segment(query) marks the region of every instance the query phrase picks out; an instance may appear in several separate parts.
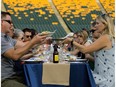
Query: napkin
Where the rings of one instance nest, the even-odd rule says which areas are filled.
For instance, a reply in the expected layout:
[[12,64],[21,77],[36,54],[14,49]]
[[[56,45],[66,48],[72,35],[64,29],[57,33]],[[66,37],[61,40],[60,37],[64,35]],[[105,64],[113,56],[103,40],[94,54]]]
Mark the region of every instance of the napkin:
[[70,72],[70,64],[66,64],[58,63],[57,64],[53,63],[43,63],[43,67],[42,78],[42,84],[47,84],[60,85],[64,85],[69,86],[69,82]]

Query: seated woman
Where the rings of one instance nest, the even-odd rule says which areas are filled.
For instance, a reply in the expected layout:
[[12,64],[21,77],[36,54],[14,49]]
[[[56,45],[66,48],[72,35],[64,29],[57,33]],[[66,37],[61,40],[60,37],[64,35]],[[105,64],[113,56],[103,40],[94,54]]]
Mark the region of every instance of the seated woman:
[[[88,53],[95,52],[94,54],[95,60],[95,67],[93,73],[94,78],[96,83],[96,87],[115,87],[115,71],[114,73],[115,69],[115,39],[114,26],[114,22],[112,18],[106,14],[105,14],[98,16],[96,19],[96,26],[95,24],[96,29],[95,30],[101,34],[99,38],[92,43],[91,45],[87,46],[81,45],[74,41],[72,42],[80,51],[84,53]],[[64,43],[68,43],[72,41],[72,39],[70,38],[66,38],[68,39],[64,41]]]
[[17,40],[17,46],[16,44],[15,48],[24,46],[26,44],[22,41],[24,41],[24,34],[22,30],[20,29],[14,29],[14,33],[12,37],[13,39]]
[[[82,32],[78,32],[74,33],[77,34],[74,36],[76,36],[73,40],[78,43],[82,45],[85,45],[87,41],[88,35],[88,33],[86,32],[80,31]],[[73,51],[69,52],[72,54],[77,56],[78,57],[83,58],[81,59],[85,58],[85,54],[84,54],[81,52],[75,47],[74,46]]]
[[[17,40],[17,45],[16,43],[15,49],[25,46],[27,43],[22,42],[24,41],[24,34],[22,30],[20,29],[14,29],[14,35],[11,37],[16,40]],[[35,54],[36,54],[36,52],[34,53],[30,52],[32,53],[28,53],[24,55],[21,59],[27,59],[31,57]]]

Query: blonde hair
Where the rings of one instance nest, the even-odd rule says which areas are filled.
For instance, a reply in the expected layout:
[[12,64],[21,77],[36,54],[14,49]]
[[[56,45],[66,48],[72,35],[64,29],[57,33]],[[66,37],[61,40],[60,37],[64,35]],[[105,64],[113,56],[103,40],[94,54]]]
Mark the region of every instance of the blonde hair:
[[88,38],[88,34],[87,31],[83,30],[82,33],[84,37],[84,42],[86,42]]
[[83,30],[77,34],[78,36],[78,34],[82,35],[84,42],[85,44],[88,38],[88,34],[87,31]]
[[106,14],[105,14],[98,16],[96,19],[100,20],[106,27],[103,33],[103,34],[107,34],[111,36],[113,38],[115,38],[115,34],[114,31],[115,33],[114,28],[114,22],[112,18]]

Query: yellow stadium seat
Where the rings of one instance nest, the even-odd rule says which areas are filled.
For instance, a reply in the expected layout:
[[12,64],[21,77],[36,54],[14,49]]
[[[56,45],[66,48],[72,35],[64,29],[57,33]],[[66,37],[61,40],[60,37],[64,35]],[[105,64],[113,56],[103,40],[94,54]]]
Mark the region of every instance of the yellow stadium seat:
[[31,21],[35,20],[33,19],[35,18],[30,18]]
[[18,19],[22,19],[22,17],[18,17]]

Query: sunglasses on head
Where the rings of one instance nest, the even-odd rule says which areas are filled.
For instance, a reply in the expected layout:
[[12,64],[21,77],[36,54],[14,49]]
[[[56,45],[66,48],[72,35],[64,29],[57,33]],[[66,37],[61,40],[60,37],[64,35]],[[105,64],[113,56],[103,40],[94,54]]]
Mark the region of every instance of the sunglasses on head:
[[101,16],[106,22],[106,16],[105,18],[106,14],[102,14]]
[[8,22],[10,24],[14,23],[10,20],[2,20]]
[[92,30],[89,32],[93,33],[97,30]]

